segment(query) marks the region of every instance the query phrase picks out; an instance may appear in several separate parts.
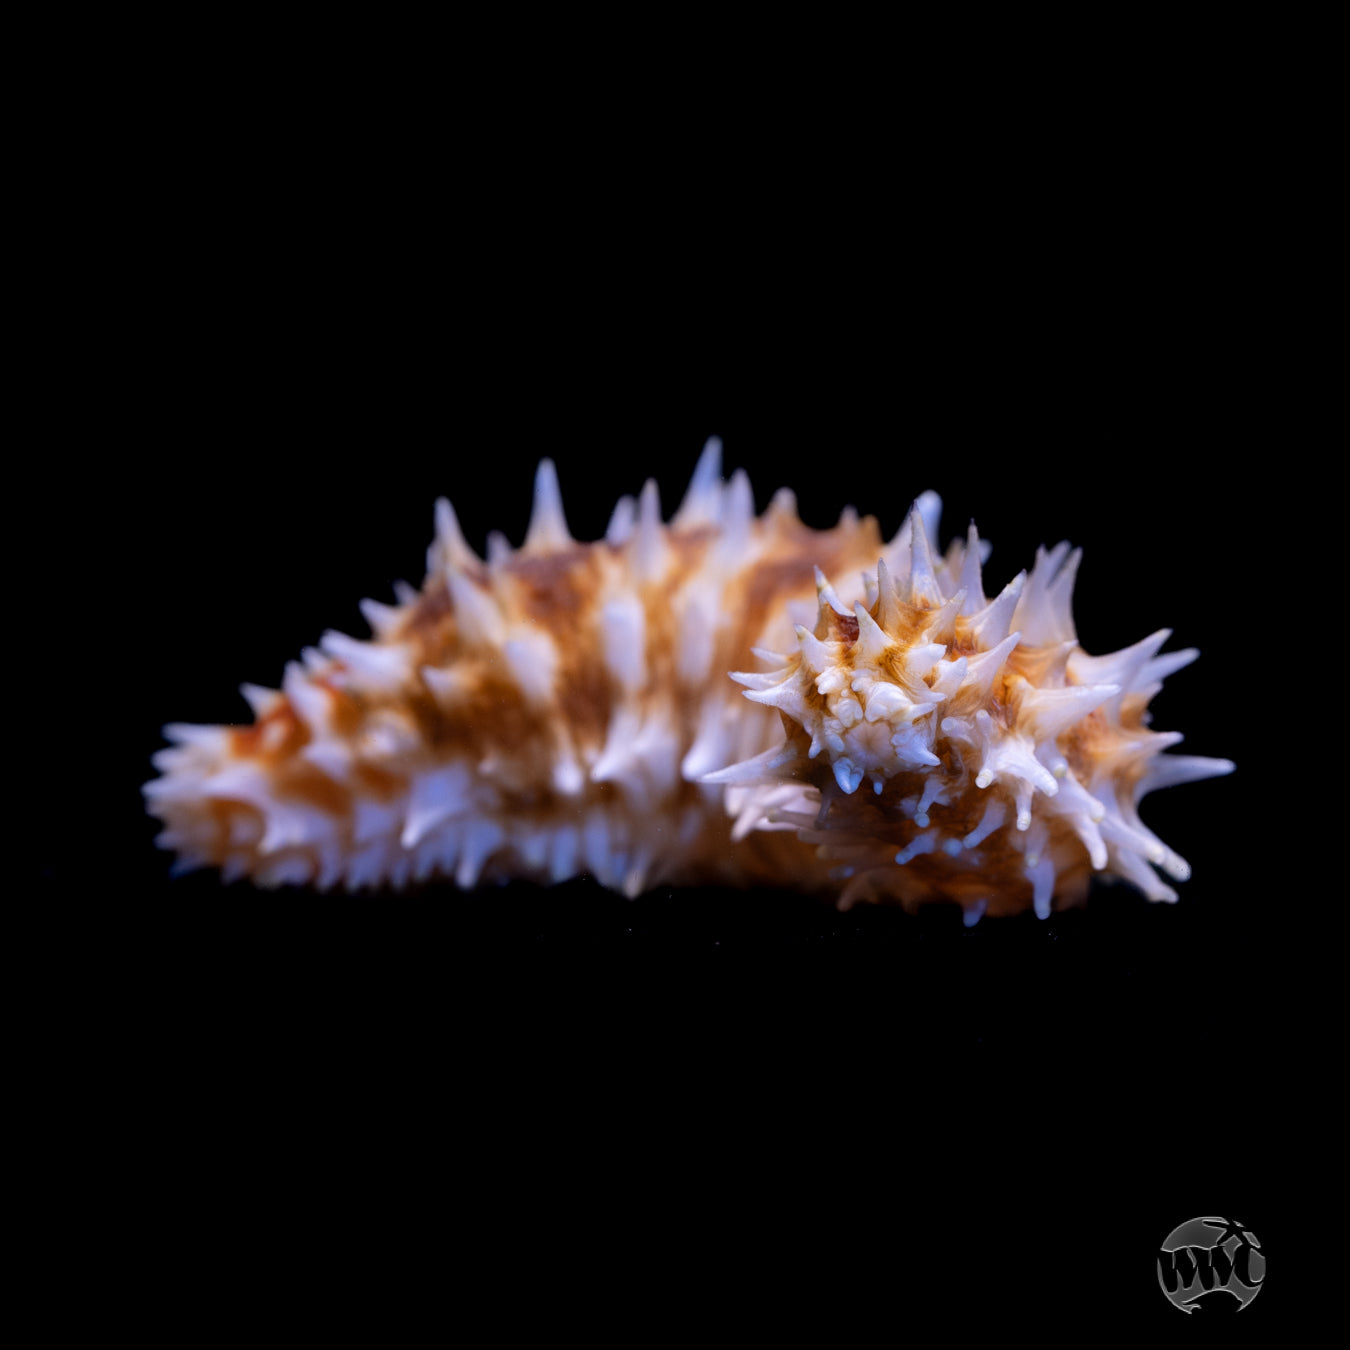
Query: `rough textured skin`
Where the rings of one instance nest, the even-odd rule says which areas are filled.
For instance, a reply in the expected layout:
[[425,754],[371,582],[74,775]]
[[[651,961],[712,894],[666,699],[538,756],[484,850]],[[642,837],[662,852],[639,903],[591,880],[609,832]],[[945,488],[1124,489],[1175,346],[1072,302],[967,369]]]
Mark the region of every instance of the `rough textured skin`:
[[468,550],[448,502],[440,502],[425,586],[392,607],[365,601],[372,641],[331,633],[288,668],[280,692],[244,687],[257,720],[247,727],[169,726],[146,796],[182,869],[206,865],[268,885],[393,886],[442,875],[464,888],[497,877],[557,881],[584,871],[630,896],[659,883],[768,883],[824,892],[841,901],[954,899],[974,918],[1081,900],[1094,870],[1122,875],[1154,899],[1176,898],[1149,865],[1184,879],[1188,867],[1139,823],[1137,800],[1154,787],[1230,771],[1230,762],[1159,755],[1180,738],[1148,731],[1145,708],[1163,678],[1197,653],[1158,656],[1165,630],[1122,652],[1094,659],[1077,647],[1069,604],[1078,555],[1058,545],[990,602],[983,595],[976,532],[934,561],[938,499],[925,493],[894,540],[883,544],[874,520],[846,512],[834,530],[814,531],[800,522],[790,493],[780,492],[759,519],[743,473],[722,484],[718,443],[710,441],[679,512],[663,525],[654,483],[618,504],[604,540],[582,545],[569,538],[552,464],[540,465],[530,530],[519,551],[491,537],[486,562]]

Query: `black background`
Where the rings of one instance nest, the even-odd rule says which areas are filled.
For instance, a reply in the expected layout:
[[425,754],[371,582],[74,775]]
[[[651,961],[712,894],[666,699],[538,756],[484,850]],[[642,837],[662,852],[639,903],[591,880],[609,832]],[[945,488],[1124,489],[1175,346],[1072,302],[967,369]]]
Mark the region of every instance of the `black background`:
[[[54,651],[31,842],[45,936],[30,947],[71,1027],[76,1096],[95,1128],[89,1187],[168,1232],[201,1234],[248,1290],[302,1282],[301,1267],[374,1272],[386,1256],[415,1287],[483,1278],[506,1318],[525,1305],[565,1326],[588,1324],[637,1299],[636,1327],[670,1325],[709,1294],[735,1294],[754,1318],[818,1306],[829,1321],[1002,1307],[1029,1325],[1059,1309],[1146,1326],[1175,1317],[1154,1286],[1155,1245],[1181,1220],[1232,1212],[1278,1251],[1296,1243],[1286,1206],[1295,1141],[1318,1093],[1320,1029],[1304,1022],[1301,954],[1323,898],[1280,824],[1287,788],[1272,766],[1289,738],[1291,494],[1318,495],[1271,295],[1211,183],[1176,178],[1127,205],[1105,179],[1040,209],[1034,182],[1012,203],[949,208],[854,178],[823,187],[788,164],[761,177],[637,174],[630,155],[583,174],[542,133],[516,154],[435,159],[387,134],[301,134],[283,137],[209,124],[89,177],[97,229],[66,221],[63,303],[43,331],[64,365],[31,456],[55,510],[35,604]],[[286,662],[329,627],[364,633],[355,602],[422,579],[435,495],[449,495],[475,549],[494,527],[521,541],[538,457],[556,459],[573,535],[598,537],[616,498],[656,476],[669,515],[708,434],[751,476],[759,508],[784,484],[817,528],[852,503],[892,534],[919,490],[944,495],[943,543],[973,516],[992,546],[990,593],[1060,537],[1085,547],[1074,605],[1083,646],[1105,653],[1165,626],[1203,654],[1155,700],[1155,727],[1186,732],[1184,752],[1234,758],[1238,773],[1147,799],[1143,819],[1194,866],[1176,907],[1103,890],[1084,911],[963,928],[949,911],[835,910],[790,894],[658,890],[631,903],[590,885],[349,897],[170,878],[139,796],[163,722],[242,719],[241,680],[276,685]],[[203,1301],[219,1295],[213,1277],[184,1259],[177,1278]],[[1243,1317],[1272,1317],[1274,1283]]]

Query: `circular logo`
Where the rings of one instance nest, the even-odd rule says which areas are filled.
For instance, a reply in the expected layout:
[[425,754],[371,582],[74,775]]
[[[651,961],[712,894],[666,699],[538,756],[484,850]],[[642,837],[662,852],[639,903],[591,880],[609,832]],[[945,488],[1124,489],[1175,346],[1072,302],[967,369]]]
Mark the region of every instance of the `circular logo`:
[[1158,1280],[1165,1295],[1174,1306],[1189,1314],[1201,1309],[1206,1315],[1241,1311],[1257,1296],[1263,1283],[1266,1263],[1260,1244],[1253,1232],[1235,1219],[1207,1215],[1181,1224],[1162,1242],[1158,1258]]

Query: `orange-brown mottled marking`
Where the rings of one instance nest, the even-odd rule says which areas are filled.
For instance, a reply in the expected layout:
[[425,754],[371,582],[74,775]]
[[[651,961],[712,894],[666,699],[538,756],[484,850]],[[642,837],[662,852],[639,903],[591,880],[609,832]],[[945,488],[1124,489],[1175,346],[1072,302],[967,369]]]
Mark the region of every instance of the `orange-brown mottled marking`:
[[1150,699],[1146,694],[1131,694],[1127,693],[1120,704],[1120,721],[1122,728],[1128,731],[1144,732],[1148,730],[1144,718]]
[[857,641],[859,630],[859,623],[854,615],[842,616],[831,611],[834,626],[840,639],[851,646]]
[[[592,547],[579,545],[538,556],[514,556],[503,565],[503,584],[510,587],[516,613],[550,636],[558,658],[554,676],[557,698],[575,735],[584,740],[602,736],[608,724],[612,698],[605,669],[596,667],[591,643],[579,640],[582,633],[594,624],[594,611],[602,585],[601,559]],[[543,745],[551,744],[552,732],[536,721],[536,730],[544,730]],[[505,675],[498,696],[504,698],[507,685],[515,686]]]
[[599,559],[591,547],[578,545],[547,554],[527,556],[515,555],[504,564],[503,574],[510,581],[524,618],[554,636],[561,650],[593,607],[599,583]]
[[1066,669],[1069,657],[1076,648],[1076,641],[1032,646],[1020,642],[1009,656],[1005,668],[1016,672],[1039,689],[1061,688],[1067,686]]
[[326,677],[320,676],[313,682],[327,691],[330,697],[330,716],[333,729],[338,735],[349,739],[355,735],[365,717],[364,700],[354,691],[339,687]]
[[207,799],[205,805],[211,819],[214,832],[210,849],[213,862],[218,863],[223,860],[229,848],[232,835],[232,824],[235,817],[242,814],[250,815],[257,820],[259,838],[264,828],[261,813],[254,806],[234,800],[213,797]]
[[[749,657],[749,648],[772,621],[780,617],[788,600],[796,596],[805,599],[814,593],[814,568],[818,566],[827,576],[842,575],[854,570],[873,570],[883,548],[875,517],[864,517],[851,532],[840,527],[827,531],[816,531],[800,522],[781,516],[775,518],[776,535],[768,543],[768,551],[756,564],[734,579],[726,597],[727,608],[744,619],[728,629],[724,670],[744,669]],[[851,615],[843,621],[852,626],[852,634],[856,639],[857,621]]]
[[352,800],[350,788],[336,782],[316,767],[301,760],[293,760],[278,770],[274,781],[279,798],[302,801],[334,816],[345,816],[351,809]]
[[267,763],[279,763],[295,755],[310,739],[310,733],[291,705],[289,699],[283,696],[282,701],[252,725],[230,728],[230,748],[238,757],[259,759]]
[[1057,743],[1076,778],[1085,785],[1090,784],[1097,772],[1123,740],[1133,739],[1122,736],[1119,729],[1111,725],[1102,709],[1097,708],[1061,733]]
[[357,785],[363,793],[382,801],[390,801],[407,789],[407,781],[405,777],[364,762],[357,762],[353,767],[353,776]]
[[963,656],[974,657],[984,650],[977,642],[970,618],[958,616],[955,623],[955,633],[948,650],[949,659],[956,660]]
[[429,581],[426,588],[417,596],[399,631],[399,637],[420,640],[429,661],[441,649],[453,632],[453,607],[446,583],[440,577]]

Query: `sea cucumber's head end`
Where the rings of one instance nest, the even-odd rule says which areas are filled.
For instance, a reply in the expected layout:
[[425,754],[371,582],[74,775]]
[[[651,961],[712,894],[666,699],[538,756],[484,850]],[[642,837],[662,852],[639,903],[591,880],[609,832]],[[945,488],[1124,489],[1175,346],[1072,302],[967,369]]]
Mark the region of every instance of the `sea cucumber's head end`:
[[1232,761],[1162,754],[1181,737],[1153,732],[1145,709],[1164,676],[1193,660],[1194,652],[1158,655],[1168,629],[1108,657],[1091,657],[1078,646],[1070,605],[1079,555],[1066,544],[1038,551],[1036,564],[990,601],[984,596],[978,532],[937,559],[920,498],[900,535],[880,560],[867,599],[845,611],[824,574],[817,571],[818,617],[814,631],[798,626],[796,652],[745,696],[778,709],[788,730],[771,772],[780,780],[811,784],[820,803],[818,815],[798,835],[830,858],[847,858],[851,871],[847,895],[912,903],[955,899],[969,913],[1000,915],[1030,908],[1040,916],[1085,899],[1092,876],[1123,878],[1155,901],[1177,896],[1154,869],[1179,882],[1189,877],[1189,865],[1148,830],[1137,814],[1138,800],[1156,788],[1232,772]]

